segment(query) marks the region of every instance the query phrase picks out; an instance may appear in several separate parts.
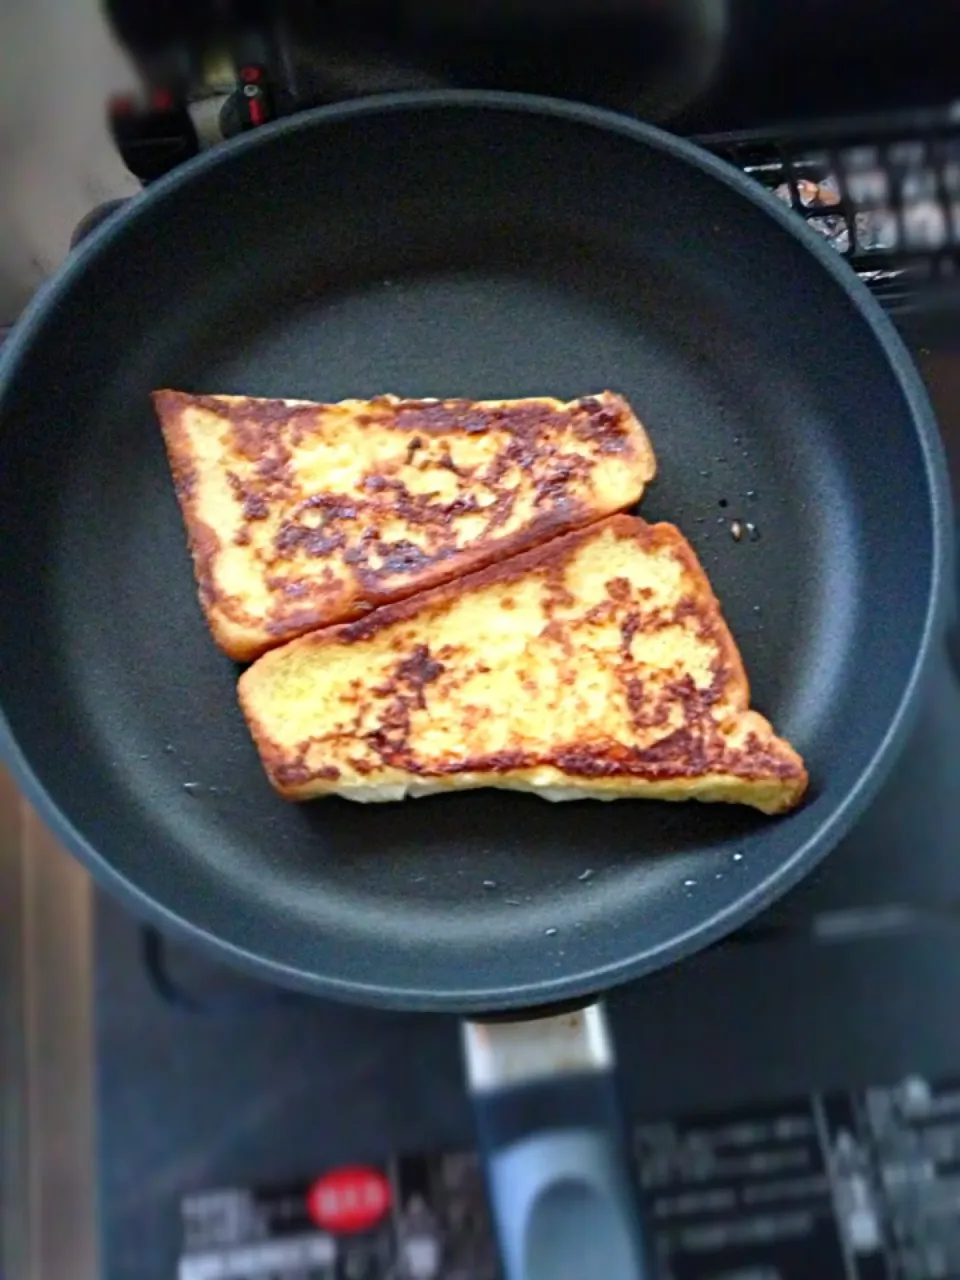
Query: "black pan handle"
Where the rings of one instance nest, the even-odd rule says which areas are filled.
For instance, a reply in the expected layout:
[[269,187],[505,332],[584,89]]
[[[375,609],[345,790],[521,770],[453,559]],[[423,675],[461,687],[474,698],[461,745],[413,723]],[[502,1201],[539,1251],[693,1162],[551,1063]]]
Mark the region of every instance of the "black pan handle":
[[581,1010],[521,1021],[465,1022],[464,1045],[468,1081],[475,1108],[506,1280],[654,1280],[642,1237],[636,1190],[630,1176],[612,1047],[602,1006],[598,1003]]

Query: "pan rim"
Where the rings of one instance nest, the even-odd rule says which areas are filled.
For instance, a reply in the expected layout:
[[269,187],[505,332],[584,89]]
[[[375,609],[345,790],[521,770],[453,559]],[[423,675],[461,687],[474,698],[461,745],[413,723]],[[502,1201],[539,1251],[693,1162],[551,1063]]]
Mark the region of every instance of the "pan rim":
[[276,121],[193,158],[130,200],[72,252],[63,267],[39,288],[0,353],[0,413],[9,386],[38,333],[77,279],[105,248],[181,188],[236,156],[268,145],[275,136],[369,115],[430,110],[489,110],[546,116],[616,134],[679,159],[738,192],[794,237],[824,268],[867,324],[899,386],[918,437],[930,501],[932,543],[928,600],[916,656],[888,727],[856,783],[803,844],[741,898],[666,943],[642,949],[600,967],[505,988],[440,989],[382,985],[317,973],[259,954],[207,930],[153,898],[115,868],[85,837],[45,790],[0,708],[0,755],[20,789],[52,832],[98,881],[136,915],[265,980],[347,1002],[383,1008],[464,1013],[516,1009],[584,996],[643,976],[707,947],[776,901],[834,848],[874,797],[896,759],[918,710],[920,688],[947,620],[954,546],[952,500],[943,444],[925,386],[902,339],[876,299],[832,247],[757,182],[694,143],[627,116],[585,104],[536,95],[477,90],[428,90],[377,95],[319,108]]

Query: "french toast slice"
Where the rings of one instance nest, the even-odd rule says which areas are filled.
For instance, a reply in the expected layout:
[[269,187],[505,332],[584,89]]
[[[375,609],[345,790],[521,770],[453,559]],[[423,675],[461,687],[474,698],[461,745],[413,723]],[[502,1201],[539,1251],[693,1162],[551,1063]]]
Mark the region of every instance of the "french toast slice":
[[634,504],[656,472],[654,455],[646,434],[624,398],[609,392],[565,403],[549,398],[476,402],[464,400],[406,400],[391,396],[329,404],[230,396],[198,396],[164,389],[153,394],[186,526],[202,605],[216,642],[232,658],[244,662],[300,634],[359,616],[373,608],[446,582]]
[[486,786],[530,791],[550,800],[626,797],[739,802],[773,814],[798,805],[808,781],[801,757],[749,705],[749,686],[740,656],[696,555],[676,527],[620,514],[448,585],[372,612],[358,621],[305,636],[260,658],[239,680],[240,702],[270,780],[279,793],[296,801],[333,793],[356,801],[378,801]]

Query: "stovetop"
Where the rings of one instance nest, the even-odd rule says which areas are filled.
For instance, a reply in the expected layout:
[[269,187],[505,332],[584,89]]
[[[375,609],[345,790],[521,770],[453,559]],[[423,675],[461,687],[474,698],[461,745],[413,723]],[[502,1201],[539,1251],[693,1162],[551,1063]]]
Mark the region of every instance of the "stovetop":
[[[851,835],[800,888],[734,938],[670,970],[614,993],[610,1002],[630,1114],[638,1121],[792,1098],[817,1090],[896,1081],[906,1076],[960,1077],[960,812],[960,674],[945,650],[933,674],[909,746],[877,801]],[[462,1085],[456,1024],[448,1018],[376,1013],[279,995],[188,950],[145,933],[118,907],[97,894],[95,906],[95,990],[102,1253],[109,1280],[155,1280],[174,1275],[181,1195],[198,1188],[281,1181],[345,1160],[374,1160],[394,1152],[470,1147],[472,1119]],[[916,353],[939,413],[956,481],[960,481],[960,342]]]
[[[0,804],[14,826],[0,829],[0,1018],[0,1070],[4,1161],[0,1171],[4,1275],[119,1280],[163,1280],[176,1274],[182,1196],[203,1188],[282,1182],[343,1162],[472,1146],[472,1119],[462,1084],[457,1026],[451,1018],[375,1013],[281,994],[223,968],[196,951],[158,939],[97,891],[0,778]],[[804,884],[738,935],[681,965],[616,992],[609,999],[629,1111],[634,1122],[779,1102],[820,1091],[896,1082],[906,1077],[960,1080],[960,816],[960,664],[946,646],[931,676],[912,738],[881,795],[853,832]],[[955,485],[960,485],[960,333],[954,342],[915,351],[940,418]]]
[[[165,1280],[176,1273],[181,1196],[202,1188],[286,1181],[343,1161],[379,1160],[389,1153],[471,1147],[472,1118],[462,1085],[457,1023],[448,1018],[376,1013],[282,995],[221,967],[196,951],[157,938],[99,893],[0,784],[0,803],[16,816],[19,860],[0,857],[0,904],[21,903],[23,918],[0,918],[0,976],[12,966],[26,976],[20,1000],[2,1006],[0,1077],[21,1081],[4,1100],[3,1122],[15,1136],[31,1135],[43,1161],[34,1168],[8,1155],[3,1164],[3,1259],[10,1277],[29,1272],[14,1264],[28,1255],[42,1259],[28,1274],[118,1280]],[[907,1076],[960,1077],[960,667],[960,641],[936,664],[909,744],[880,796],[850,836],[798,889],[734,937],[685,963],[614,993],[609,1001],[629,1112],[638,1121],[805,1097],[810,1091],[895,1082]],[[946,440],[956,493],[960,495],[960,319],[930,347],[913,346]]]

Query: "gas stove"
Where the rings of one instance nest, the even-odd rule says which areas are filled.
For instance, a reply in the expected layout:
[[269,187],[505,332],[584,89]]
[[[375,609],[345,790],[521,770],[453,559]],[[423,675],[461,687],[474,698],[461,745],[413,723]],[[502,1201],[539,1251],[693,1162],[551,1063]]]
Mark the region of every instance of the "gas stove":
[[[359,1011],[265,988],[142,926],[95,889],[4,781],[0,806],[8,818],[0,860],[0,976],[4,977],[3,1033],[4,1162],[0,1172],[4,1275],[151,1280],[208,1275],[485,1280],[497,1271],[472,1160],[472,1116],[463,1087],[457,1023],[453,1019]],[[960,629],[934,668],[910,743],[876,802],[841,846],[795,892],[738,934],[686,963],[615,993],[609,1003],[642,1180],[655,1203],[662,1260],[674,1280],[936,1277],[960,1276],[956,1173],[960,1136],[960,896]],[[953,286],[960,231],[960,116],[950,108],[711,136],[704,141],[775,190],[844,252],[901,325],[931,391],[960,495],[960,317]],[[404,1270],[400,1213],[383,1248],[319,1250],[311,1264],[247,1252],[244,1272],[190,1251],[209,1214],[255,1215],[261,1234],[300,1204],[315,1174],[344,1165],[375,1168],[426,1213],[439,1249],[434,1270]],[[261,51],[247,49],[248,76],[192,100],[187,152],[241,127],[257,127],[248,109],[262,91],[264,116],[278,109]],[[165,129],[184,102],[155,97],[150,111]],[[119,140],[133,135],[132,103],[112,105]],[[733,1149],[759,1175],[716,1173]]]
[[[722,1143],[731,1127],[829,1118],[844,1132],[888,1089],[921,1091],[936,1118],[942,1158],[903,1175],[916,1194],[893,1239],[889,1206],[875,1211],[877,1244],[849,1271],[844,1259],[828,1192],[768,1188],[773,1204],[763,1220],[772,1240],[745,1256],[755,1275],[930,1278],[960,1275],[960,1235],[931,1231],[918,1191],[921,1177],[936,1183],[938,1197],[955,1196],[955,1145],[960,1138],[960,1045],[960,822],[955,807],[960,775],[960,666],[945,648],[931,679],[910,744],[880,796],[850,836],[800,888],[737,935],[687,963],[616,992],[609,1003],[629,1108],[648,1169],[660,1168],[680,1139]],[[455,1020],[351,1010],[263,988],[140,926],[99,895],[93,911],[102,1240],[110,1280],[174,1275],[183,1196],[207,1188],[286,1188],[330,1166],[473,1151],[472,1118],[461,1080],[458,1031]],[[960,341],[953,347],[917,351],[951,451],[954,478],[960,474]],[[695,1207],[674,1222],[668,1209],[704,1186],[674,1166],[662,1190],[665,1240],[672,1225],[683,1239],[716,1216]],[[742,1274],[719,1266],[741,1255],[720,1249],[701,1254],[670,1251],[678,1280]],[[922,1236],[943,1251],[950,1269],[905,1265]],[[811,1220],[793,1243],[781,1215],[798,1210]],[[457,1280],[494,1275],[480,1250]],[[911,1132],[899,1138],[878,1179],[916,1138]],[[744,1158],[772,1159],[760,1136]],[[723,1230],[735,1234],[739,1214],[729,1213]],[[826,1187],[828,1170],[810,1167]],[[360,1277],[387,1276],[372,1265]]]

